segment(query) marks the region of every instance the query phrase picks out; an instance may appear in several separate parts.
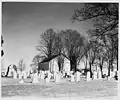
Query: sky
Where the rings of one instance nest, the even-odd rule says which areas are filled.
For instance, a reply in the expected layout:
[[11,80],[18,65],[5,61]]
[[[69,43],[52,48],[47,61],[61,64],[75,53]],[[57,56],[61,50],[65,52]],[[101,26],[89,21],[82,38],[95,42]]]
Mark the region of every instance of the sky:
[[40,39],[40,34],[42,34],[47,29],[52,28],[57,31],[63,30],[66,29],[73,29],[77,30],[80,34],[85,35],[86,35],[86,31],[91,27],[91,23],[87,22],[83,22],[79,23],[79,22],[72,23],[71,19],[73,14],[74,14],[74,10],[78,8],[79,9],[83,7],[83,4],[77,3],[52,3],[30,2],[6,2],[2,3],[2,32],[4,40],[4,44],[3,46],[4,54],[5,52],[3,63],[4,61],[4,68],[8,68],[6,67],[11,64],[14,64],[18,65],[19,60],[23,58],[28,68],[30,63],[31,65],[33,57],[39,53],[36,49],[36,47],[39,43]]

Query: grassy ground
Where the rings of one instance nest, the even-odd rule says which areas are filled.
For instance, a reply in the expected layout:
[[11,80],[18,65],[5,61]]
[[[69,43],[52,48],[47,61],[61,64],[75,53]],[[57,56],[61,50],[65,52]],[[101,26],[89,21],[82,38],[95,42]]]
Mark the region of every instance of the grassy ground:
[[108,98],[117,96],[117,87],[118,89],[117,81],[112,81],[94,80],[89,82],[83,81],[83,80],[77,83],[64,82],[55,84],[55,83],[51,82],[53,83],[46,84],[42,81],[38,84],[31,84],[33,83],[25,84],[20,84],[19,85],[18,80],[10,79],[2,79],[2,91],[1,96],[4,97],[13,97],[20,96],[25,97],[30,96],[34,97],[53,98],[65,97],[69,97],[74,98],[72,97],[89,98]]

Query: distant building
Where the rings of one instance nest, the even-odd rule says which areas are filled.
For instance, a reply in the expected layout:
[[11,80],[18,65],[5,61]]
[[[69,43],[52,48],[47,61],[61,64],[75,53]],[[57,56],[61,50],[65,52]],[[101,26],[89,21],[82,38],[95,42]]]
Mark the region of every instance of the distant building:
[[[55,55],[51,57],[42,61],[43,62],[39,63],[38,70],[49,70],[51,72],[58,72],[59,71],[58,60],[57,58],[60,56],[61,56],[61,55]],[[65,71],[70,70],[70,65],[69,60],[62,55],[63,56],[65,59],[64,58],[63,70],[67,70]]]

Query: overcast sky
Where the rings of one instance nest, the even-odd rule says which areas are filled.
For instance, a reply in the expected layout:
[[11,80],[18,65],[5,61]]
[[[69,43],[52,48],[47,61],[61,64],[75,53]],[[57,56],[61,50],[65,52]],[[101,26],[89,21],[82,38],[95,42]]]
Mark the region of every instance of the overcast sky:
[[5,53],[4,58],[4,66],[6,67],[10,64],[15,64],[17,65],[19,60],[23,57],[27,65],[28,65],[32,62],[32,58],[38,53],[35,47],[38,43],[40,38],[40,34],[42,34],[46,29],[51,28],[52,28],[59,31],[62,29],[69,29],[67,28],[75,29],[80,33],[85,35],[87,30],[91,27],[91,24],[87,22],[77,23],[72,23],[71,19],[75,9],[83,7],[83,4],[75,3],[77,4],[69,3],[36,3],[38,2],[32,3],[18,3],[20,2],[14,3],[13,2],[11,3],[7,2],[2,4],[2,32],[4,39],[4,46],[3,48]]

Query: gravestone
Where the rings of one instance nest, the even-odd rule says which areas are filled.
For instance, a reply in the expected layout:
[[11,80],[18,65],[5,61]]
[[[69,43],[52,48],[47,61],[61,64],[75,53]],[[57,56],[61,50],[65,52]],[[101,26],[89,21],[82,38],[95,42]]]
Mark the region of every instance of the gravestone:
[[23,75],[24,80],[25,79],[27,79],[27,74],[25,72]]
[[45,80],[46,83],[49,83],[50,79],[47,77]]
[[109,80],[114,80],[115,79],[116,71],[112,71],[114,72],[110,72]]
[[30,71],[27,71],[26,75],[28,76],[26,77],[30,76]]
[[40,77],[42,80],[44,79],[45,75],[43,71],[42,70]]
[[30,73],[30,77],[33,78],[34,76],[33,72],[31,75]]
[[13,78],[16,79],[17,79],[17,75],[16,71],[13,71]]
[[38,76],[39,76],[40,80],[41,78],[41,71]]
[[19,79],[22,79],[22,73],[19,73]]
[[87,75],[87,81],[90,81],[91,80],[90,76],[90,72],[88,70]]
[[38,83],[38,74],[36,72],[33,77],[33,83]]
[[96,80],[97,80],[97,71],[94,71],[93,75],[93,79]]
[[76,82],[79,82],[80,80],[80,72],[77,71],[76,74]]
[[115,72],[110,72],[110,78],[114,78],[115,74]]
[[71,75],[71,82],[74,82],[75,81],[75,77],[72,73]]
[[60,82],[60,74],[58,73],[56,73],[55,78],[55,82]]
[[48,70],[47,74],[47,78],[45,79],[46,83],[49,83],[50,82],[51,74]]
[[20,83],[24,83],[23,79],[22,79],[18,82]]
[[98,78],[101,79],[102,79],[102,75],[100,69],[98,72]]

